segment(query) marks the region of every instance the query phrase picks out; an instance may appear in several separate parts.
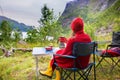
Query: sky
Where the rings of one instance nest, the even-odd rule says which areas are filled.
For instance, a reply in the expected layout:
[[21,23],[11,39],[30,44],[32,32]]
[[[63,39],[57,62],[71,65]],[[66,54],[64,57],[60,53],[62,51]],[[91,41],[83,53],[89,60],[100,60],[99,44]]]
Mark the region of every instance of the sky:
[[39,25],[38,20],[40,19],[41,15],[41,8],[42,8],[44,4],[48,4],[47,5],[50,9],[54,9],[54,13],[56,16],[60,13],[58,12],[62,13],[65,7],[67,2],[69,1],[73,1],[71,0],[0,0],[0,15],[5,16],[14,20],[18,21],[19,23],[23,23],[27,25],[34,26],[38,27]]

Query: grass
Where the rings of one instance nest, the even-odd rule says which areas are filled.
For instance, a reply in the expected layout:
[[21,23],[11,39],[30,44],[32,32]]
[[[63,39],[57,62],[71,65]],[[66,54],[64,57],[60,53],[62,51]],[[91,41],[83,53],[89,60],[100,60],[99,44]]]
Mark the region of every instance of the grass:
[[[5,58],[7,57],[0,57],[0,80],[36,80],[36,73],[35,58],[33,57],[31,52],[24,53],[19,51],[16,51],[15,54],[12,55],[12,56]],[[111,66],[107,63],[105,62],[106,61],[102,62],[102,67],[103,67],[101,70],[101,66],[97,67],[97,80],[119,80],[120,78],[119,74],[120,70],[117,66],[115,69],[116,70],[114,70],[111,72],[110,73]],[[47,66],[49,62],[49,60],[52,58],[49,56],[42,56],[44,57],[39,57],[39,69],[43,71],[46,70]],[[48,78],[43,76],[39,75],[39,80],[52,80]],[[55,78],[55,74],[54,72],[53,79]],[[89,77],[92,78],[89,80],[93,80],[93,77]],[[111,61],[109,60],[108,60],[109,62]]]
[[[106,62],[105,60],[103,61],[102,62],[96,69],[97,77],[98,80],[100,79],[101,80],[119,80],[120,79],[120,75],[119,72],[120,74],[120,69],[117,65],[116,67],[113,68],[113,64],[112,60],[110,58],[106,58]],[[113,59],[116,61],[119,59],[115,58]],[[100,56],[99,58],[101,58]],[[113,69],[112,71],[112,67]],[[119,64],[120,66],[120,63]]]
[[34,68],[35,65],[32,64],[34,64],[34,60],[32,56],[30,56],[30,53],[24,53],[26,54],[22,53],[24,54],[15,53],[13,56],[6,58],[7,57],[0,58],[0,63],[1,61],[0,66],[0,72],[1,70],[0,76],[0,80],[9,80],[7,79],[12,80],[22,80],[20,79],[25,80],[34,80],[35,79]]
[[[36,65],[34,55],[33,57],[32,52],[25,52],[19,51],[15,51],[15,53],[9,57],[0,57],[0,80],[36,80]],[[120,74],[119,76],[120,70],[117,66],[111,73],[110,71],[111,67],[112,66],[108,64],[104,61],[105,62],[102,62],[103,67],[101,70],[101,66],[98,67],[96,71],[97,71],[97,80],[120,80]],[[47,69],[47,64],[48,66],[49,60],[52,58],[49,56],[42,56],[44,57],[39,57],[39,70],[43,71]],[[24,45],[19,44],[18,43],[16,47],[19,48],[31,48],[36,46],[40,46],[40,42],[39,44],[30,44],[28,43]],[[102,39],[101,36],[97,36],[96,40],[102,41],[106,40],[110,40],[111,38],[112,37],[108,35],[106,36],[102,36]],[[41,75],[39,75],[39,80],[51,80],[51,79],[48,78]],[[105,48],[107,44],[100,44],[99,47],[99,49],[105,49]],[[90,80],[93,80],[93,76],[92,78],[91,75],[94,73],[91,73],[90,77]],[[55,78],[55,72],[54,72],[52,80]],[[0,56],[2,55],[2,51],[0,49]],[[110,60],[107,61],[111,62]]]
[[[0,72],[1,70],[0,75],[0,80],[36,80],[36,68],[35,59],[31,52],[28,52],[24,53],[20,51],[16,51],[12,56],[8,57],[2,57],[1,55],[0,60]],[[44,57],[40,57],[39,60],[39,66],[40,70],[45,70],[47,67],[48,63],[50,59],[50,56],[46,56]],[[46,80],[47,79],[42,79],[42,80]],[[40,79],[41,77],[43,78],[41,75]]]

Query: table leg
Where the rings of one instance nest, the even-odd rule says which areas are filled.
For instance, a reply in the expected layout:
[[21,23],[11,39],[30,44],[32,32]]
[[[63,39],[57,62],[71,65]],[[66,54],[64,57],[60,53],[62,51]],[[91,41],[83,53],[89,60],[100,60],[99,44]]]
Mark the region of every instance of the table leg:
[[38,68],[38,58],[39,57],[35,56],[36,60],[36,80],[38,80],[39,73]]

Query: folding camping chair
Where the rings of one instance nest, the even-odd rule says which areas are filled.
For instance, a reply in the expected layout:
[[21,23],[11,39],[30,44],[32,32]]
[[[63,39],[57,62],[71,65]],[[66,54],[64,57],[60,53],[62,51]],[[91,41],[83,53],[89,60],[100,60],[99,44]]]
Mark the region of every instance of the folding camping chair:
[[[80,79],[84,80],[88,80],[88,77],[92,69],[93,66],[94,68],[93,67],[94,75],[94,80],[96,80],[95,65],[95,52],[96,48],[95,44],[96,46],[95,42],[85,43],[80,43],[76,42],[78,43],[74,43],[73,50],[73,56],[63,55],[55,54],[54,57],[57,56],[63,57],[64,58],[73,59],[74,61],[74,67],[69,68],[65,68],[61,67],[58,65],[57,66],[57,62],[53,63],[58,67],[56,68],[59,68],[61,75],[61,80],[82,80]],[[93,54],[93,59],[91,63],[89,63],[89,64],[86,68],[82,69],[76,67],[76,66],[78,63],[79,62],[75,60],[80,56],[85,56],[90,55]]]
[[[111,66],[112,64],[112,67],[110,71],[114,71],[112,70],[117,66],[118,66],[120,70],[120,64],[119,66],[120,58],[120,52],[118,53],[117,53],[113,51],[111,51],[112,48],[116,48],[116,47],[120,48],[120,32],[113,32],[112,38],[112,42],[109,46],[108,44],[106,48],[102,53],[101,51],[102,54],[100,56],[101,58],[96,66],[97,68],[100,64],[102,67],[101,63],[104,61],[105,61],[110,64]],[[111,59],[112,63],[113,64],[109,63],[111,62],[107,60],[108,58]]]

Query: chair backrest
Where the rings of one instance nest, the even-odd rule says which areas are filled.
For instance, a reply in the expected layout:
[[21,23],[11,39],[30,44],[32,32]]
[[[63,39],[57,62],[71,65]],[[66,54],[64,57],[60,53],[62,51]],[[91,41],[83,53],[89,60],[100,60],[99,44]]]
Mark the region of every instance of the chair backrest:
[[73,56],[79,57],[80,56],[85,56],[89,55],[93,53],[94,55],[95,51],[95,42],[84,43],[76,42],[75,44],[74,42],[73,49]]
[[120,32],[113,32],[112,37],[112,44],[118,45],[119,44],[120,46]]

